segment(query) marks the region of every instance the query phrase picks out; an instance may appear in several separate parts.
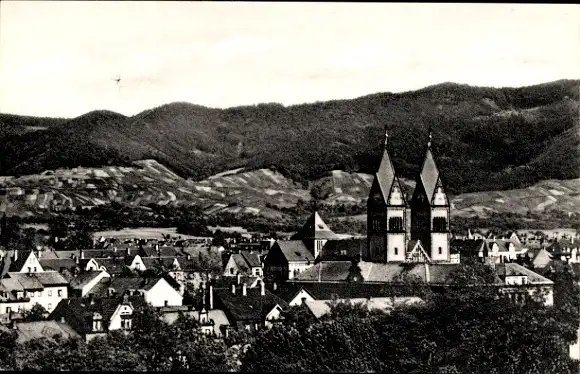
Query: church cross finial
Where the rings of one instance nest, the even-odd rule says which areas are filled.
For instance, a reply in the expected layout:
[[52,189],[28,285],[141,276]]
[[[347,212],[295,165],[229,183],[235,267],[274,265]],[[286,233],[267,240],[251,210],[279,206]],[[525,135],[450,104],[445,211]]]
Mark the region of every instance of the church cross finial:
[[386,150],[388,143],[388,137],[389,137],[387,128],[385,126],[385,133],[384,135],[385,137],[384,146]]
[[428,146],[430,149],[432,142],[432,133],[431,129],[429,129],[428,142]]

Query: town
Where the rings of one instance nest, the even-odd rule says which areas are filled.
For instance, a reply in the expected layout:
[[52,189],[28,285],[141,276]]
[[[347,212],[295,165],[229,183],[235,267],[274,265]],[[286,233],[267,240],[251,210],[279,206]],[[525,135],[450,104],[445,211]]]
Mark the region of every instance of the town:
[[[3,247],[1,265],[0,317],[4,334],[9,334],[17,344],[25,345],[38,340],[79,340],[90,345],[94,339],[111,339],[114,333],[147,335],[150,326],[137,326],[145,313],[152,313],[162,326],[175,326],[188,321],[189,332],[215,341],[230,342],[239,356],[252,349],[252,343],[240,343],[240,334],[252,334],[296,324],[295,310],[301,310],[300,323],[323,321],[336,315],[337,305],[355,307],[346,314],[354,317],[357,308],[387,315],[408,308],[420,308],[428,303],[426,293],[443,294],[457,286],[455,278],[468,267],[482,267],[490,271],[491,278],[475,277],[475,282],[460,285],[460,294],[470,288],[493,288],[495,297],[521,307],[531,304],[552,308],[561,303],[558,299],[561,286],[553,281],[564,273],[573,276],[575,288],[580,284],[580,238],[578,234],[506,233],[500,236],[470,230],[462,233],[450,232],[451,209],[444,180],[437,166],[431,143],[438,141],[429,134],[413,195],[404,194],[389,152],[389,135],[385,129],[382,157],[374,176],[367,203],[368,228],[366,237],[337,235],[319,214],[316,205],[301,229],[289,237],[275,239],[262,235],[237,235],[217,241],[212,236],[183,238],[169,235],[158,238],[123,237],[92,237],[92,246],[73,248],[61,245],[67,238],[52,238],[53,246],[39,246],[26,250]],[[569,342],[566,352],[573,361],[580,359],[580,345],[575,331],[575,340]],[[0,235],[5,245],[15,230],[4,215]],[[176,361],[188,362],[183,353]],[[190,360],[185,368],[196,367]]]

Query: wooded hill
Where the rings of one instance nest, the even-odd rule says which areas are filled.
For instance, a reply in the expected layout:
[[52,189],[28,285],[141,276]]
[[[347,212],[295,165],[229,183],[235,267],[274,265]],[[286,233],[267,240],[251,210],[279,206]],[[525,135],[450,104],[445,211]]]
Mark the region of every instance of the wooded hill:
[[222,171],[243,167],[251,169],[272,167],[301,183],[324,176],[333,169],[371,173],[377,168],[383,140],[384,126],[388,128],[395,168],[402,177],[414,179],[423,157],[429,128],[433,131],[434,150],[449,192],[453,193],[526,187],[540,180],[580,178],[580,141],[579,102],[580,80],[562,80],[534,86],[518,88],[487,88],[445,83],[406,93],[380,93],[354,99],[312,103],[285,107],[279,104],[263,104],[225,109],[213,109],[187,103],[171,103],[128,117],[108,111],[94,111],[73,119],[37,118],[0,114],[0,175],[36,174],[48,169],[82,166],[127,165],[134,160],[155,159],[183,176],[199,180]]

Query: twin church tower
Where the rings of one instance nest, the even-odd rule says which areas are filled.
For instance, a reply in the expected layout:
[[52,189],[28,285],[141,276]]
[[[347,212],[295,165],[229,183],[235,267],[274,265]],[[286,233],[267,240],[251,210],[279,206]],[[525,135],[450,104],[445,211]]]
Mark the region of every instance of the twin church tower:
[[364,260],[374,262],[400,262],[413,261],[450,262],[449,242],[450,238],[449,222],[450,212],[450,204],[431,150],[431,135],[430,133],[424,160],[416,181],[416,186],[410,202],[407,201],[389,155],[388,146],[388,135],[385,130],[385,139],[383,155],[370,190],[367,206],[367,244],[366,251],[362,255]]

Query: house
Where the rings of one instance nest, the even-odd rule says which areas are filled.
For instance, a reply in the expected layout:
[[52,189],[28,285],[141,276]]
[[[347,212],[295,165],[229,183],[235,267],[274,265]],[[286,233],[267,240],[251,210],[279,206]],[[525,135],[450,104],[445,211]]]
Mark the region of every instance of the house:
[[270,250],[264,262],[264,274],[266,278],[271,278],[280,281],[291,279],[314,265],[315,257],[301,240],[291,240],[287,241],[277,241]]
[[155,307],[170,306],[178,306],[183,305],[183,297],[179,290],[176,290],[168,281],[163,278],[117,277],[105,277],[88,290],[88,293],[101,298],[127,295],[131,296],[142,295],[145,301]]
[[535,270],[537,268],[541,269],[546,267],[552,262],[553,256],[552,254],[545,249],[538,250],[532,261],[532,264]]
[[244,283],[240,288],[236,285],[232,285],[231,289],[214,289],[212,293],[215,300],[215,305],[217,309],[223,310],[232,327],[236,329],[245,329],[249,331],[257,330],[262,327],[269,327],[281,319],[281,311],[289,305],[286,302],[266,289],[263,282],[259,288],[247,288]]
[[[396,285],[403,276],[417,277],[435,289],[439,289],[448,285],[450,280],[449,276],[461,265],[449,263],[436,263],[432,264],[424,263],[385,263],[361,262],[357,264],[347,261],[335,261],[331,262],[321,262],[300,274],[293,281],[297,283],[331,283],[336,284],[348,282],[358,282]],[[553,305],[553,282],[546,278],[516,263],[506,263],[504,264],[492,264],[497,276],[495,285],[505,293],[510,294],[516,293],[532,295],[538,291],[544,294],[544,304]]]
[[[62,339],[79,339],[82,337],[67,323],[62,321],[48,320],[44,320],[42,321],[27,322],[15,323],[12,328],[17,334],[16,343],[21,344],[25,343],[29,341],[43,338],[54,342],[56,337],[58,336]],[[1,329],[5,331],[9,330],[9,328],[2,325]]]
[[17,250],[13,250],[11,256],[10,254],[3,257],[2,262],[2,276],[9,272],[29,273],[32,272],[42,272],[43,269],[37,257],[33,251],[22,253],[22,251]]
[[574,237],[570,238],[572,239],[564,238],[558,239],[548,248],[549,252],[553,255],[553,257],[569,263],[580,263],[580,245],[578,241],[575,241]]
[[20,273],[16,272],[6,274],[4,278],[0,280],[0,315],[7,316],[14,312],[20,313],[31,309],[37,302],[48,311],[52,311],[59,301],[68,297],[68,282],[60,273],[52,271],[47,272],[27,273]]
[[110,276],[106,271],[100,270],[102,271],[92,271],[73,273],[68,273],[64,274],[66,279],[69,281],[69,295],[72,297],[86,297],[91,289],[105,278],[109,278]]
[[98,298],[94,297],[82,298],[69,298],[60,302],[47,319],[51,320],[64,321],[69,324],[73,330],[87,341],[98,336],[104,336],[110,331],[122,329],[123,330],[132,330],[134,312],[142,308],[144,304],[144,298],[137,296],[128,296],[126,295],[122,297],[110,298]]
[[228,260],[224,269],[223,276],[236,276],[238,273],[241,274],[259,276],[263,276],[262,266],[262,262],[258,253],[250,252],[243,252],[241,253],[237,253],[231,254]]

